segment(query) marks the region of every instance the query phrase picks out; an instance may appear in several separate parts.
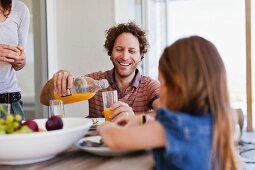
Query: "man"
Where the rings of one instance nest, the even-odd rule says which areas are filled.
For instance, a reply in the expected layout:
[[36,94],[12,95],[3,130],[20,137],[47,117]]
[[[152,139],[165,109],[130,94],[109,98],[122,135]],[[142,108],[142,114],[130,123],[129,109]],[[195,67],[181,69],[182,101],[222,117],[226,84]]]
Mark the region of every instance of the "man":
[[[109,88],[98,91],[94,97],[89,100],[89,117],[103,117],[102,112],[103,108],[101,91],[117,90],[119,101],[112,105],[110,109],[112,110],[110,118],[114,121],[120,116],[144,113],[148,113],[152,109],[159,107],[159,101],[158,97],[159,91],[159,83],[151,78],[141,75],[137,69],[138,65],[142,60],[148,49],[148,44],[145,32],[134,23],[130,22],[125,24],[121,24],[112,27],[106,31],[106,40],[104,45],[113,64],[113,69],[103,72],[97,72],[86,75],[95,79],[107,79],[109,82]],[[73,76],[69,71],[61,70],[54,74],[53,78],[46,83],[41,92],[41,103],[47,105],[49,100],[54,98],[54,92],[64,96],[66,93],[66,89],[71,88],[73,83]]]

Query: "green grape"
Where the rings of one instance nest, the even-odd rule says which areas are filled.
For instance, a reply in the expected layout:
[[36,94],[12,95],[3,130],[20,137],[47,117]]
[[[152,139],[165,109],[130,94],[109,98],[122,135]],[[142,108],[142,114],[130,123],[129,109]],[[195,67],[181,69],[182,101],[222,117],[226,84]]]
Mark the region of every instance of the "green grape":
[[6,117],[6,123],[10,123],[13,122],[14,118],[15,117],[11,114],[8,114]]
[[13,122],[13,125],[14,129],[18,129],[20,127],[20,123],[18,122]]
[[14,116],[10,114],[6,116],[5,125],[6,123],[6,129],[5,130],[7,134],[10,134],[16,131],[14,130],[18,127],[14,127],[17,126],[13,123],[15,123],[14,118]]
[[17,115],[7,114],[5,119],[1,118],[0,119],[0,135],[9,134],[27,133],[29,133],[33,132],[29,127],[25,125],[21,125],[21,121],[22,119],[21,115],[15,114]]
[[3,132],[5,133],[6,125],[0,125],[0,133]]
[[29,133],[33,132],[28,126],[24,125],[22,126],[21,127],[21,128],[14,133]]
[[0,119],[0,125],[3,125],[5,122],[5,120],[1,118]]
[[22,118],[21,115],[17,114],[16,114],[14,118],[16,120],[14,121],[20,122]]
[[7,127],[6,129],[6,133],[9,134],[14,133],[14,129],[11,127]]
[[14,127],[12,123],[8,123],[7,125],[6,123],[6,133],[8,133],[9,134],[14,132]]

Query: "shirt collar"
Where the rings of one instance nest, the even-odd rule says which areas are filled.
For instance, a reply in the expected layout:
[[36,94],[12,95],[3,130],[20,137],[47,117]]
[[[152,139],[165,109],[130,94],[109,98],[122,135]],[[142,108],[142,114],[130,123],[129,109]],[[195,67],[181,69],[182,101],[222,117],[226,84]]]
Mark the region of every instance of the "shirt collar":
[[[141,75],[138,69],[136,69],[135,74],[135,76],[131,83],[130,83],[133,87],[138,88],[141,77]],[[117,84],[114,78],[114,68],[108,72],[107,79],[110,84]]]

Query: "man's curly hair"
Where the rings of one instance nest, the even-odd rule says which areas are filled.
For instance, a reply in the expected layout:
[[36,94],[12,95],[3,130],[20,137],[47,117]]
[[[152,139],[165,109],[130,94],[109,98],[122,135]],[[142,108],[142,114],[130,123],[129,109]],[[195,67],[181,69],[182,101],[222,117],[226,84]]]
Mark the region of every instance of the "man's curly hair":
[[130,33],[136,37],[138,37],[137,38],[139,42],[140,52],[141,54],[145,54],[148,50],[149,45],[147,40],[145,31],[144,31],[134,22],[130,22],[126,23],[122,23],[112,27],[107,30],[106,30],[105,34],[106,38],[104,46],[107,51],[107,53],[110,57],[112,54],[112,52],[115,41],[120,34],[125,33]]

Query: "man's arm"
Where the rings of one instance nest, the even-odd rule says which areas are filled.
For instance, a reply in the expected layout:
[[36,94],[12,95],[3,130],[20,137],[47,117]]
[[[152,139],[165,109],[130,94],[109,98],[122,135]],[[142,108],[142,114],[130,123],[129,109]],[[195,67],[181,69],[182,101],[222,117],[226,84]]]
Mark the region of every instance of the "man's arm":
[[157,99],[156,99],[152,102],[152,106],[154,110],[160,107],[160,102],[158,97]]
[[41,104],[49,106],[49,100],[55,99],[54,98],[54,80],[52,79],[50,79],[44,86],[41,91],[40,98],[40,100]]
[[154,100],[152,104],[153,110],[149,111],[148,114],[149,115],[155,117],[156,117],[156,113],[155,110],[160,107],[160,102],[158,97],[156,100]]
[[73,77],[71,73],[69,71],[65,70],[60,70],[54,74],[52,79],[49,80],[44,86],[41,92],[40,97],[40,102],[45,105],[49,106],[49,100],[55,99],[54,98],[54,93],[57,93],[58,95],[65,96],[66,94],[66,90],[71,88],[73,83]]

